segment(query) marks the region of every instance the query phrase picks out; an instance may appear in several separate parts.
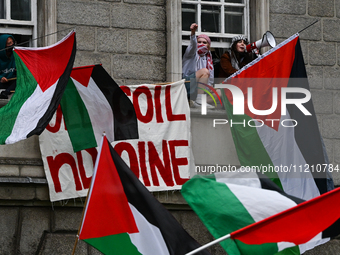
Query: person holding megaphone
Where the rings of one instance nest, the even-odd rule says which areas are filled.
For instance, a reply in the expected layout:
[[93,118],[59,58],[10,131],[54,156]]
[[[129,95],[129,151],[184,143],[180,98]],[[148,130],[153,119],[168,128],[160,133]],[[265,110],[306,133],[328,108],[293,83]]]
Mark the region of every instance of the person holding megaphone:
[[219,77],[222,78],[226,78],[233,74],[256,58],[256,53],[255,55],[252,51],[248,52],[246,51],[246,47],[249,43],[248,39],[244,36],[240,35],[233,38],[232,39],[231,46],[221,57],[220,62],[220,66]]

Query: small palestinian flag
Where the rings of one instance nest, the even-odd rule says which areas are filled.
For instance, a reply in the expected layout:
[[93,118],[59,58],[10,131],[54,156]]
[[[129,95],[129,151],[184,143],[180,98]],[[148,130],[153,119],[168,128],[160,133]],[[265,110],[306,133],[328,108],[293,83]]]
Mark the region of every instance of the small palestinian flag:
[[30,48],[16,47],[13,53],[15,58],[17,73],[17,83],[15,92],[8,104],[4,107],[0,109],[0,144],[11,144],[27,138],[33,135],[39,135],[45,128],[53,116],[59,104],[69,79],[75,57],[76,49],[76,43],[75,32],[73,31],[63,39],[52,46],[40,48]]
[[[105,254],[120,255],[156,255],[161,255],[165,254],[174,255],[183,255],[199,247],[200,246],[182,227],[175,219],[149,192],[114,150],[104,135],[104,137],[99,152],[85,209],[82,224],[79,233],[79,239],[83,240]],[[209,254],[206,250],[197,254]]]
[[[335,191],[330,200],[318,197],[309,201],[309,205],[303,200],[289,195],[281,190],[278,186],[267,177],[260,175],[261,179],[256,173],[232,172],[223,172],[205,176],[195,176],[183,185],[181,194],[216,239],[231,233],[231,239],[224,240],[220,243],[229,255],[272,255],[277,254],[284,255],[301,254],[317,245],[325,242],[328,238],[339,235],[340,214],[336,207],[340,205],[337,201],[340,195],[340,190]],[[288,213],[289,208],[293,210]],[[255,223],[259,223],[256,228]],[[298,210],[297,205],[301,206]],[[244,229],[249,226],[248,230]]]
[[75,152],[89,148],[98,147],[104,131],[110,141],[114,141],[132,139],[138,139],[138,127],[136,114],[133,105],[131,101],[110,76],[101,65],[91,65],[93,66],[79,67],[73,69],[65,91],[61,101],[61,106],[67,130]]

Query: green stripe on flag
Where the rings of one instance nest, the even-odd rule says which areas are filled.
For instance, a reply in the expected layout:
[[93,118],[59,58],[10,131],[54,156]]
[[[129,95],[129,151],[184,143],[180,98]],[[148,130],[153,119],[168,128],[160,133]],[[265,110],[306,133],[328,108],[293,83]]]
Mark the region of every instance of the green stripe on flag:
[[86,239],[83,240],[100,251],[101,252],[106,255],[127,255],[125,254],[134,255],[142,255],[137,249],[131,241],[129,234],[125,233],[114,235],[113,235],[96,238]]
[[15,92],[12,97],[8,104],[0,109],[0,122],[2,123],[0,135],[0,144],[5,144],[6,139],[12,132],[12,130],[16,121],[17,116],[20,110],[29,97],[31,97],[34,92],[37,88],[37,82],[31,73],[15,51],[13,53],[15,58],[16,66],[17,70],[21,70],[17,72],[17,84]]
[[287,248],[282,251],[275,254],[273,255],[298,255],[302,254],[300,252],[299,246],[295,246],[293,247]]
[[70,78],[67,85],[64,93],[60,103],[65,121],[66,126],[73,148],[75,152],[82,150],[85,148],[90,148],[97,147],[97,143],[95,138],[91,120],[85,105],[76,88],[74,84],[72,79]]
[[[263,166],[271,166],[274,170],[274,166],[257,132],[256,127],[250,127],[247,122],[253,120],[247,115],[233,115],[233,107],[226,96],[224,90],[222,90],[222,99],[228,116],[229,122],[238,123],[231,127],[231,130],[237,153],[241,166],[257,167],[261,170]],[[274,171],[268,171],[263,173],[266,175],[282,189],[282,185],[276,172]],[[245,122],[245,125],[239,124]],[[249,122],[253,125],[255,123]]]
[[[216,239],[255,222],[254,220],[247,210],[234,194],[230,190],[226,184],[218,182],[210,176],[204,176],[204,177],[196,175],[182,186],[182,195],[203,222],[210,232]],[[229,255],[235,255],[250,254],[254,255],[273,254],[279,251],[276,243],[272,243],[260,245],[247,245],[239,241],[235,241],[231,239],[228,239],[220,243],[223,248],[227,251]],[[204,207],[209,204],[209,211]]]

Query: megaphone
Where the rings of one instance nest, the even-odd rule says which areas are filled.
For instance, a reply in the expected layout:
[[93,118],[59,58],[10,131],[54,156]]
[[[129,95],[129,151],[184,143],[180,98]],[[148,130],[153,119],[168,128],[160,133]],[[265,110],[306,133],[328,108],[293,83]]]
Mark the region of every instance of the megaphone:
[[270,46],[270,47],[274,47],[276,46],[276,42],[274,37],[272,33],[269,31],[268,31],[263,35],[262,39],[259,40],[250,44],[246,45],[246,52],[250,52],[253,50],[259,50],[263,47]]

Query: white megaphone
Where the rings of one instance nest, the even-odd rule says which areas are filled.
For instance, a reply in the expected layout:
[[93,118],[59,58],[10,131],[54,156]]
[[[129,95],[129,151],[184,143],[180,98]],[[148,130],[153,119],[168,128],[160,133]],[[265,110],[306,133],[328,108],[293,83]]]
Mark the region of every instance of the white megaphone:
[[250,52],[254,50],[257,51],[261,49],[263,47],[269,46],[273,48],[274,47],[276,46],[276,42],[275,39],[273,35],[270,31],[268,31],[263,35],[262,39],[259,40],[250,44],[246,45],[246,52]]

